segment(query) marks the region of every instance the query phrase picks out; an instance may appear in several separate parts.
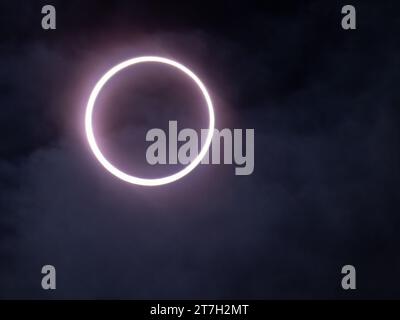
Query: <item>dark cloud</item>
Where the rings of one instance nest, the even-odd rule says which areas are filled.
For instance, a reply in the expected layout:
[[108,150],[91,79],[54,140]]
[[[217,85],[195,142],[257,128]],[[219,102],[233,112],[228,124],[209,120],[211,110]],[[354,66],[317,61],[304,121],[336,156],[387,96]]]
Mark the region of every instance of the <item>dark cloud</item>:
[[[2,142],[0,169],[0,298],[296,298],[399,297],[397,248],[399,164],[398,89],[398,45],[395,32],[399,26],[392,9],[373,2],[359,3],[359,30],[347,33],[340,29],[340,3],[322,4],[313,0],[299,4],[253,6],[247,5],[214,6],[212,13],[201,7],[132,4],[122,1],[102,5],[89,1],[83,4],[72,2],[56,2],[59,17],[57,31],[48,34],[40,29],[40,5],[23,5],[19,15],[11,3],[5,5],[10,15],[1,25],[3,39],[1,44],[0,91]],[[189,176],[171,185],[153,189],[130,186],[110,176],[95,161],[84,139],[82,127],[82,112],[89,90],[104,70],[125,58],[154,52],[175,58],[193,67],[210,88],[215,101],[219,127],[255,128],[255,174],[244,177],[234,176],[233,166],[200,166]],[[340,268],[346,264],[354,264],[358,271],[358,291],[349,295],[340,289]],[[40,288],[40,269],[43,264],[54,264],[57,269],[57,291],[47,293]],[[144,112],[143,117],[150,121],[155,115]],[[135,133],[137,129],[129,127],[126,132]],[[153,101],[155,107],[164,101]]]

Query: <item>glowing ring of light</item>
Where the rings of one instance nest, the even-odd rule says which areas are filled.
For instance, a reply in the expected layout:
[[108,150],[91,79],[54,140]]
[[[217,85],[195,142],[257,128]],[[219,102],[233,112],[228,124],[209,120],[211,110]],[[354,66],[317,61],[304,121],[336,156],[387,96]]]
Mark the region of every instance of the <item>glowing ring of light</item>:
[[[85,118],[85,125],[86,135],[91,149],[99,162],[112,174],[120,179],[133,184],[147,186],[154,186],[166,184],[173,182],[183,177],[192,171],[201,161],[206,154],[210,146],[214,130],[215,120],[213,106],[210,96],[206,88],[202,82],[193,72],[183,65],[175,61],[161,57],[151,56],[144,56],[127,60],[115,66],[102,76],[95,86],[91,93],[87,104]],[[180,171],[174,174],[160,178],[149,179],[136,177],[125,173],[114,166],[106,159],[100,150],[96,142],[92,124],[94,107],[98,95],[105,84],[116,74],[120,71],[130,66],[145,62],[153,62],[162,63],[177,68],[192,79],[196,83],[203,95],[208,108],[209,118],[209,126],[206,140],[200,152],[192,162]]]

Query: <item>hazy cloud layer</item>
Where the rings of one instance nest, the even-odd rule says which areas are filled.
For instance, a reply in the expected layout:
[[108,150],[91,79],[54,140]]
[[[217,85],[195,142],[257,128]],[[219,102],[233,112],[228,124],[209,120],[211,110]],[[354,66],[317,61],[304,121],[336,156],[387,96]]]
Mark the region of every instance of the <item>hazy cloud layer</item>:
[[[36,6],[23,5],[28,18],[15,17],[14,27],[4,24],[0,68],[0,93],[2,140],[0,167],[0,298],[318,298],[349,297],[340,288],[340,266],[351,264],[357,265],[359,286],[353,297],[399,297],[398,225],[399,141],[398,111],[399,47],[394,30],[400,26],[384,6],[360,5],[360,30],[350,34],[339,29],[339,5],[325,6],[313,1],[301,6],[255,8],[242,11],[236,7],[219,22],[211,16],[206,20],[174,17],[167,9],[165,20],[158,20],[151,5],[140,10],[122,1],[119,5],[100,5],[94,13],[90,4],[79,11],[77,2],[61,5],[57,33],[44,35],[38,30],[30,30],[26,21],[36,21]],[[172,185],[153,189],[129,186],[109,175],[95,161],[86,144],[81,124],[83,107],[91,86],[106,69],[124,58],[153,52],[176,58],[194,68],[210,87],[214,98],[220,127],[256,128],[255,174],[245,177],[235,176],[233,166],[200,166],[191,175]],[[57,291],[47,293],[40,288],[40,269],[43,264],[54,264],[57,269]],[[386,12],[386,21],[378,24],[379,12]],[[103,26],[100,17],[111,17]]]

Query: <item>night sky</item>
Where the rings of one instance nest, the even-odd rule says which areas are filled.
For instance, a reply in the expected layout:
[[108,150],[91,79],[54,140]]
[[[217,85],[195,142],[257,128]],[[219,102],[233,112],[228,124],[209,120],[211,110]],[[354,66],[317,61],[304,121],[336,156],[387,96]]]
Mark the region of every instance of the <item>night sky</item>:
[[[159,3],[148,1],[12,1],[0,0],[0,298],[26,298],[219,299],[400,298],[399,216],[400,212],[399,182],[400,25],[398,1],[265,1],[261,6],[248,1]],[[175,59],[191,68],[206,84],[214,101],[217,128],[255,128],[255,170],[251,176],[235,176],[233,165],[201,165],[186,177],[172,184],[154,188],[129,185],[106,172],[90,152],[84,132],[83,116],[89,94],[98,79],[110,68],[123,60],[142,55],[157,55]],[[156,69],[126,75],[123,85],[104,95],[104,106],[112,104],[115,109],[105,108],[99,114],[104,144],[121,167],[150,176],[178,168],[152,168],[141,163],[145,150],[144,131],[167,125],[169,120],[179,120],[184,127],[206,128],[207,121],[202,104],[188,83]],[[344,291],[341,287],[341,267],[348,264],[355,265],[357,272],[357,291]],[[341,8],[348,3],[357,8],[357,30],[346,31],[341,28]],[[41,267],[47,264],[55,265],[57,272],[57,290],[41,289]],[[53,4],[57,11],[57,30],[43,30],[41,9],[44,4]]]

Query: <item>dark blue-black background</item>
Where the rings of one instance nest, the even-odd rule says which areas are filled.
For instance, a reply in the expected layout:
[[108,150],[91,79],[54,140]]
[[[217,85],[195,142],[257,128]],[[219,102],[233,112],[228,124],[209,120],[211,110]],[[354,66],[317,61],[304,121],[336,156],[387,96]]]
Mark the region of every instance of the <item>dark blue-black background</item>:
[[[199,299],[272,298],[400,298],[399,221],[399,57],[400,5],[395,1],[264,1],[262,5],[247,1],[160,3],[148,1],[0,1],[0,298],[195,298]],[[174,58],[191,67],[207,84],[215,100],[217,121],[220,127],[255,128],[255,172],[249,176],[235,176],[231,166],[201,166],[188,176],[174,184],[154,189],[130,186],[107,174],[94,159],[84,138],[82,116],[87,97],[96,80],[110,67],[122,60],[144,54],[156,54]],[[348,263],[357,268],[357,291],[346,292],[341,289],[341,267]],[[41,266],[51,264],[57,268],[57,290],[48,292],[41,289]],[[47,31],[41,29],[41,6],[52,3],[57,9],[57,30]],[[351,3],[357,8],[357,30],[346,31],[341,28],[341,7]]]

